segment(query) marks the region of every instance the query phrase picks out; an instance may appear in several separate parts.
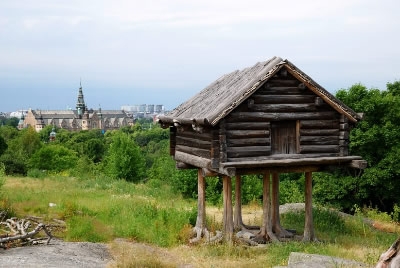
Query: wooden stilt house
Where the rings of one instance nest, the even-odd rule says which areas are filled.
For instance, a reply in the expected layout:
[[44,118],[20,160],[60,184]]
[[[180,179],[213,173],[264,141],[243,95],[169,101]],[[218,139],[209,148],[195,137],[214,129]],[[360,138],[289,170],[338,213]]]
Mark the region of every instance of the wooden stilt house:
[[[263,229],[267,237],[274,239],[274,229],[279,229],[279,218],[272,208],[276,205],[276,196],[269,199],[269,191],[270,173],[276,179],[276,174],[290,172],[306,172],[306,223],[304,236],[306,240],[314,240],[311,209],[311,172],[341,167],[366,168],[366,162],[359,156],[349,156],[349,129],[361,119],[359,115],[336,98],[290,62],[276,56],[264,62],[260,62],[251,67],[224,75],[194,96],[167,114],[159,117],[159,124],[170,129],[170,153],[176,161],[178,168],[199,168],[199,207],[204,206],[204,198],[201,194],[205,175],[222,175],[224,184],[224,231],[229,237],[233,229],[233,220],[230,179],[234,176],[240,180],[240,176],[246,174],[263,174],[265,178],[264,196],[265,210]],[[204,211],[199,211],[197,228],[204,229]],[[241,213],[235,209],[235,225],[241,225]],[[270,220],[275,217],[274,223]]]

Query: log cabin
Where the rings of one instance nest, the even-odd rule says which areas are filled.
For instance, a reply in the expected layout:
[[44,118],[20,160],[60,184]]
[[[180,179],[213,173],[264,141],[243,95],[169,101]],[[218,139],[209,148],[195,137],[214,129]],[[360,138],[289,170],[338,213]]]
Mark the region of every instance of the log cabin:
[[[306,214],[304,236],[305,241],[315,240],[312,218],[312,172],[348,167],[362,169],[366,167],[366,162],[359,156],[349,156],[349,131],[362,117],[336,98],[289,61],[278,57],[274,57],[266,61],[257,63],[253,66],[224,75],[194,96],[165,115],[159,116],[158,121],[161,126],[170,130],[170,153],[176,161],[177,168],[198,168],[198,185],[199,197],[198,201],[197,238],[203,234],[205,229],[204,176],[221,176],[223,180],[224,214],[223,221],[225,238],[230,241],[234,227],[245,227],[241,219],[240,194],[241,175],[262,173],[264,182],[263,197],[263,225],[260,233],[268,239],[276,241],[286,233],[279,223],[279,205],[278,201],[279,187],[279,173],[304,172],[306,180],[305,190],[306,202]],[[235,218],[233,220],[231,178],[236,176],[236,182]],[[272,198],[270,194],[270,177],[272,173]]]

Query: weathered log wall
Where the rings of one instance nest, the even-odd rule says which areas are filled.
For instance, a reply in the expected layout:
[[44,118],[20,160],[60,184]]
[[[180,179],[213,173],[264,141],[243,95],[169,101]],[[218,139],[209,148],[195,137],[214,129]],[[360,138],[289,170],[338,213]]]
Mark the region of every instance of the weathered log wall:
[[349,123],[346,117],[341,115],[306,86],[290,74],[287,70],[283,69],[275,76],[270,79],[255,92],[252,96],[242,103],[214,127],[203,127],[200,134],[195,128],[187,127],[171,127],[171,155],[175,155],[176,151],[211,161],[210,168],[218,168],[220,163],[265,160],[273,158],[290,158],[340,156],[348,156]]
[[[284,69],[274,77],[269,80],[248,99],[227,116],[224,123],[220,125],[224,137],[220,138],[226,142],[226,162],[266,160],[278,155],[277,151],[283,151],[301,155],[313,157],[338,156],[348,156],[348,145],[349,125],[347,119],[327,104],[318,96]],[[274,134],[279,125],[274,122],[292,122],[295,127],[286,129],[283,134],[293,130],[293,134],[289,134],[281,139],[282,133]],[[293,138],[293,142],[285,140]],[[286,142],[291,144],[282,145]],[[278,148],[284,146],[288,148]]]
[[175,151],[179,151],[182,152],[207,159],[211,159],[211,150],[213,142],[213,129],[204,129],[202,134],[195,131],[191,128],[176,128],[175,141]]

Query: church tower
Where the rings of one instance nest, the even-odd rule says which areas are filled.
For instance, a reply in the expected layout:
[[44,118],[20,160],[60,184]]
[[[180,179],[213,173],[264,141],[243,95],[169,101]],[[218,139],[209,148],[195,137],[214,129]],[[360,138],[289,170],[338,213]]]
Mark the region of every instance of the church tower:
[[78,96],[76,107],[78,114],[79,118],[82,118],[82,115],[85,113],[86,107],[84,100],[83,91],[82,92],[81,80],[80,82],[80,86]]

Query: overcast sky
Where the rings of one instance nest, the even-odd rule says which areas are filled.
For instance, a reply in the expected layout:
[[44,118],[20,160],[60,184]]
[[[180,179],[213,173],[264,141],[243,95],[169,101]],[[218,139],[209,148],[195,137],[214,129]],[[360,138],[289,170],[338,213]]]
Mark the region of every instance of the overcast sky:
[[174,108],[224,74],[247,67],[276,56],[289,60],[326,89],[333,93],[342,88],[347,88],[356,83],[361,83],[370,88],[386,89],[386,83],[400,80],[400,0],[337,0],[333,1],[297,0],[274,1],[262,0],[237,1],[233,0],[154,0],[150,1],[118,0],[0,0],[0,111],[9,112],[21,109],[58,109],[75,108],[80,80],[88,108],[119,109],[122,105],[145,104],[164,104],[168,110]]

